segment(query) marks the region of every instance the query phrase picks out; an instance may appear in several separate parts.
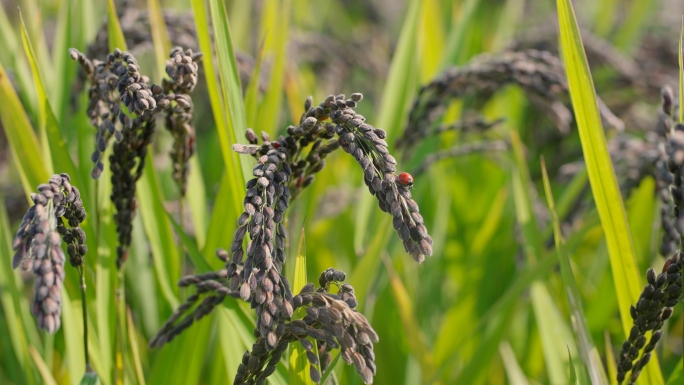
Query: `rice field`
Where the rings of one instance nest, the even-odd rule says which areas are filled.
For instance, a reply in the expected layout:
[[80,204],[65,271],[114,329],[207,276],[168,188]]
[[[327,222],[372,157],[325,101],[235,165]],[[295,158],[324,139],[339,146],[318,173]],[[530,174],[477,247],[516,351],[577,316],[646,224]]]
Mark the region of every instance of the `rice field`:
[[684,228],[684,68],[682,0],[329,0],[0,0],[0,384],[514,384],[684,384],[684,321],[682,288]]

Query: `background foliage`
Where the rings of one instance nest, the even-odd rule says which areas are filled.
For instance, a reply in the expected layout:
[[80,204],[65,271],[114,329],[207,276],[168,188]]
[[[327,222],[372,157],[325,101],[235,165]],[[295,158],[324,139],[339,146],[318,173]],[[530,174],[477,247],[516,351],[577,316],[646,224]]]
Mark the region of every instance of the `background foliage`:
[[[547,31],[551,49],[558,52],[557,20],[567,33],[562,51],[567,62],[572,56],[572,22],[566,1],[516,0],[387,0],[359,1],[263,0],[259,1],[185,0],[108,1],[66,0],[2,0],[0,19],[0,281],[0,384],[79,384],[85,370],[77,273],[67,266],[62,327],[54,337],[38,331],[28,309],[32,286],[27,275],[11,270],[11,241],[29,202],[27,194],[54,172],[68,172],[81,191],[89,216],[84,225],[91,252],[86,256],[90,356],[102,384],[215,384],[231,382],[243,353],[251,346],[254,321],[247,305],[228,302],[162,349],[148,350],[147,342],[186,294],[174,285],[181,275],[220,267],[215,248],[229,246],[252,164],[233,153],[229,146],[243,140],[247,126],[275,137],[302,114],[305,97],[312,95],[316,104],[330,94],[361,92],[365,97],[358,110],[375,126],[386,130],[391,151],[407,125],[408,113],[419,89],[448,67],[464,64],[481,52],[495,53]],[[473,97],[451,101],[441,123],[458,122],[467,110],[477,110],[489,119],[504,118],[504,122],[480,135],[477,139],[507,141],[507,149],[494,154],[474,153],[434,163],[416,178],[414,196],[434,240],[434,255],[417,267],[367,192],[353,159],[337,153],[327,158],[327,167],[289,209],[289,234],[298,234],[305,222],[307,274],[314,278],[330,266],[346,271],[364,313],[381,338],[376,348],[377,384],[455,383],[482,384],[589,383],[592,371],[614,382],[614,356],[631,325],[624,303],[633,303],[644,284],[643,274],[649,266],[659,271],[665,259],[658,253],[660,214],[654,179],[648,176],[622,195],[627,221],[623,229],[603,227],[604,206],[620,211],[617,186],[606,182],[613,170],[592,166],[592,156],[608,160],[580,146],[581,125],[597,117],[582,118],[573,94],[577,124],[564,134],[515,87],[509,85],[484,102]],[[84,52],[95,39],[102,48],[127,44],[153,82],[161,81],[165,53],[178,41],[205,53],[201,84],[194,93],[198,152],[192,160],[187,204],[180,205],[168,155],[171,139],[166,130],[157,130],[153,153],[137,189],[140,203],[123,291],[114,290],[120,282],[114,263],[116,242],[106,172],[97,184],[90,177],[94,133],[85,114],[86,94],[76,92],[77,66],[66,53],[71,46]],[[635,137],[644,137],[656,124],[659,86],[667,84],[677,89],[677,48],[682,0],[578,0],[573,3],[582,35],[604,39],[624,64],[643,63],[633,79],[624,79],[625,69],[589,58],[596,91]],[[666,325],[656,361],[639,384],[681,384],[684,319],[681,305]],[[414,152],[399,158],[401,170],[414,171],[430,153],[473,141],[473,136],[450,131],[421,141]],[[545,158],[556,211],[549,215],[542,179],[541,155]],[[343,384],[361,383],[352,366],[336,365],[334,377]],[[290,240],[286,274],[293,283],[298,242]],[[287,366],[281,364],[269,383],[288,384]],[[598,182],[614,196],[606,201],[594,200]],[[613,282],[619,267],[629,279]],[[573,67],[581,84],[581,61]],[[608,141],[617,135],[614,129],[605,130]],[[580,168],[568,177],[568,163]],[[554,247],[553,219],[558,220]],[[190,257],[180,264],[183,248]]]

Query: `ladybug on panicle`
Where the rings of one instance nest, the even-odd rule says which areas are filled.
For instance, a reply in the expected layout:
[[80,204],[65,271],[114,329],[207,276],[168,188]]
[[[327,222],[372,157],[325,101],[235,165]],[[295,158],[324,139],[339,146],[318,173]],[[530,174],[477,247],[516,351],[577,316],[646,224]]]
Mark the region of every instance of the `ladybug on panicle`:
[[406,172],[402,172],[397,177],[399,184],[410,189],[413,188],[414,180],[413,176],[410,174]]

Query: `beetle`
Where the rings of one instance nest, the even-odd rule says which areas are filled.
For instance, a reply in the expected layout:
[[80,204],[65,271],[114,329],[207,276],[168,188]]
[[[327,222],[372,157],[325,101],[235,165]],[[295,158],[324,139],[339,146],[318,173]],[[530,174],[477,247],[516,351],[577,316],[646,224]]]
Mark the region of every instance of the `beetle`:
[[407,172],[403,172],[398,175],[398,180],[400,184],[409,188],[413,188],[414,180],[413,176]]

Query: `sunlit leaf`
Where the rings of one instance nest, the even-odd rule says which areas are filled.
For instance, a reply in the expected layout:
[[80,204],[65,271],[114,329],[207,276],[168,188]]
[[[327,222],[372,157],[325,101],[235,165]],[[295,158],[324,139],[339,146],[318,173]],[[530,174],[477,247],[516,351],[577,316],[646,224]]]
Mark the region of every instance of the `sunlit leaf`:
[[[600,117],[593,84],[577,23],[570,0],[557,0],[561,47],[566,70],[571,99],[574,110],[593,195],[605,234],[624,333],[628,335],[633,323],[629,311],[631,304],[636,302],[641,291],[641,283],[637,269],[635,256],[622,198],[619,191],[616,178],[608,151]],[[663,384],[663,380],[657,360],[646,366],[642,375],[652,384]],[[654,354],[652,360],[656,358]]]

